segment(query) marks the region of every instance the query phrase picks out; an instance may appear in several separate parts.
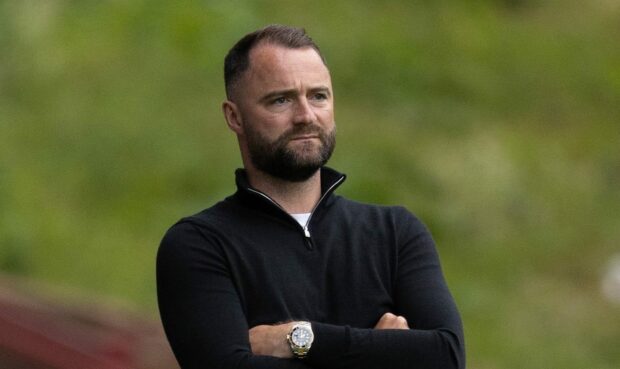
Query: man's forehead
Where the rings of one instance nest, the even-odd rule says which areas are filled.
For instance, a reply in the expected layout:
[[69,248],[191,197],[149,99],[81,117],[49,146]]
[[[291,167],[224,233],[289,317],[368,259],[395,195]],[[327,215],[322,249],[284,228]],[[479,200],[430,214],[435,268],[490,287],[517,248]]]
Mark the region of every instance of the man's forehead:
[[319,54],[312,47],[296,48],[287,48],[282,46],[264,43],[257,46],[251,50],[249,57],[249,66],[246,76],[263,84],[280,83],[285,82],[289,79],[302,76],[307,79],[317,80],[314,82],[327,82],[330,78],[328,69],[324,64]]
[[253,62],[268,61],[276,62],[275,61],[285,62],[292,55],[303,55],[303,58],[309,61],[317,61],[324,65],[320,55],[315,49],[310,46],[307,46],[295,48],[288,47],[266,41],[263,41],[254,46],[249,53],[250,68]]

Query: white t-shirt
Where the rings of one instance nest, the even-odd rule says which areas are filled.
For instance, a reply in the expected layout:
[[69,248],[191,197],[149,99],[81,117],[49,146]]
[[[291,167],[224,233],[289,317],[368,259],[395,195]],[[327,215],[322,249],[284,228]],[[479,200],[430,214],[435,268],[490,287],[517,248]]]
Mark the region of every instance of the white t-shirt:
[[289,214],[303,227],[305,227],[309,217],[310,217],[311,213],[300,213],[298,214]]

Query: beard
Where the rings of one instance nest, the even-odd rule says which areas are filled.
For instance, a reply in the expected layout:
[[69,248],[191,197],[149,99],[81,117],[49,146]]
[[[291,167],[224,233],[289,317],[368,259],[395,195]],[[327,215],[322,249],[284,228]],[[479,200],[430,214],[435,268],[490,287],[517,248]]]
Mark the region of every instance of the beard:
[[[245,126],[247,143],[250,160],[256,168],[274,177],[292,182],[301,182],[308,179],[327,163],[335,147],[335,128],[328,132],[315,124],[296,126],[286,131],[273,141],[271,141],[255,130],[249,124]],[[320,144],[317,148],[316,142],[300,142],[293,147],[289,147],[289,143],[296,137],[309,134],[318,136]]]

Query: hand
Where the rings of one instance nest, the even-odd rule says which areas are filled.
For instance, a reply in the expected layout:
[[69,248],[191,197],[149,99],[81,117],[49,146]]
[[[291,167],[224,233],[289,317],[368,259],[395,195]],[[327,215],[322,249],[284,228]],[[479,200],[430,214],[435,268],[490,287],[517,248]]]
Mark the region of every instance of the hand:
[[388,312],[383,315],[377,323],[374,328],[377,329],[410,329],[407,320],[401,316],[397,316],[393,314]]
[[250,329],[249,332],[250,343],[253,354],[271,356],[282,358],[293,358],[293,355],[287,339],[287,335],[290,331],[295,323],[296,322],[290,322],[288,323],[273,325],[262,325],[256,326]]

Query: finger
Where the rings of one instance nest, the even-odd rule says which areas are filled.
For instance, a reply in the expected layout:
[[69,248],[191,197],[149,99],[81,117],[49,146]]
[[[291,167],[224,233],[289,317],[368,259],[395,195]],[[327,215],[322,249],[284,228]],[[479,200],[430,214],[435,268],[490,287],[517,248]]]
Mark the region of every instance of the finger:
[[384,313],[377,323],[375,327],[375,329],[389,329],[394,328],[397,323],[397,316],[389,312],[385,313]]
[[386,312],[382,317],[381,319],[392,320],[396,318],[398,317],[396,315],[391,313],[392,312]]
[[407,320],[402,316],[398,316],[396,319],[396,327],[398,328],[407,329],[409,328]]

